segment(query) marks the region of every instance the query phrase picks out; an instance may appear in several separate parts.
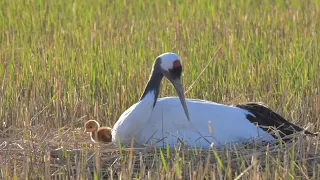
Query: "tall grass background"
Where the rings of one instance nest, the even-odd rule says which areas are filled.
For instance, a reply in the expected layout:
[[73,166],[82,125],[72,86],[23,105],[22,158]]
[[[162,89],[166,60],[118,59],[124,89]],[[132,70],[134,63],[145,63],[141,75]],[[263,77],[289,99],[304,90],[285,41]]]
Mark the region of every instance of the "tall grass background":
[[[275,156],[268,154],[270,147],[266,146],[258,150],[256,146],[248,149],[246,155],[233,159],[228,148],[215,153],[205,152],[210,154],[206,160],[200,162],[201,153],[177,150],[172,154],[171,150],[143,149],[131,150],[125,155],[119,150],[106,147],[92,149],[88,139],[81,135],[83,122],[89,119],[96,119],[103,125],[112,126],[123,112],[139,99],[147,82],[154,58],[165,51],[177,52],[182,59],[184,69],[183,82],[186,89],[192,84],[219,46],[221,50],[190,91],[185,95],[189,98],[198,98],[228,104],[262,101],[289,120],[312,131],[319,131],[320,97],[319,93],[320,81],[320,53],[319,40],[320,26],[319,1],[252,0],[182,1],[119,1],[104,1],[100,0],[78,1],[5,0],[0,2],[0,134],[2,150],[0,158],[0,177],[5,178],[56,178],[61,179],[75,177],[82,179],[91,178],[93,168],[97,170],[92,178],[110,177],[165,178],[235,178],[243,171],[242,178],[260,178],[264,179],[281,177],[285,179],[308,178],[316,179],[320,176],[319,171],[317,145],[309,140],[291,144],[288,148],[274,146]],[[174,88],[164,79],[160,96],[175,96]],[[64,154],[59,163],[52,157],[51,150],[59,148]],[[101,162],[94,165],[88,163],[90,153],[99,154]],[[138,170],[133,171],[132,162],[140,161]],[[119,164],[116,168],[109,160],[113,156]],[[108,160],[98,151],[108,151]],[[310,166],[301,166],[308,160],[314,160]],[[264,155],[261,161],[256,156],[254,151]],[[152,157],[154,164],[150,165],[146,157]],[[304,156],[311,150],[315,151],[311,157]],[[237,149],[234,153],[245,153]],[[77,149],[76,153],[69,149]],[[266,162],[261,166],[260,161]]]

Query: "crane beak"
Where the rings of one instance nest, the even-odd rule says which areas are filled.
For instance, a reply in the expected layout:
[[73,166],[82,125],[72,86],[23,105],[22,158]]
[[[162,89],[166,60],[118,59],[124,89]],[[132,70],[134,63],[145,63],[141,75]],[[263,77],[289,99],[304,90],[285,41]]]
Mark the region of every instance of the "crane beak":
[[188,109],[186,103],[184,93],[184,89],[183,91],[182,85],[180,79],[175,79],[177,80],[173,80],[173,84],[179,97],[181,103],[184,110],[186,116],[189,121],[190,121],[190,119]]

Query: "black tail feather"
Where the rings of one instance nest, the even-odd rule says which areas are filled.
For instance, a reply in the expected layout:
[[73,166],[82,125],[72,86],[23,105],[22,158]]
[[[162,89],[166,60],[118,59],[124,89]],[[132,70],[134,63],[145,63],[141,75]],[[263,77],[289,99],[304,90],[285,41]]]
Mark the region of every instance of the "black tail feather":
[[[257,124],[264,130],[270,133],[273,129],[274,128],[279,131],[279,135],[283,138],[286,136],[291,135],[297,132],[304,132],[305,134],[314,135],[316,136],[317,134],[312,133],[288,121],[278,114],[264,105],[255,103],[249,103],[245,104],[239,104],[235,106],[246,110],[253,114],[254,116],[250,114],[247,115],[247,119],[252,123]],[[271,133],[275,138],[278,138],[278,135]]]

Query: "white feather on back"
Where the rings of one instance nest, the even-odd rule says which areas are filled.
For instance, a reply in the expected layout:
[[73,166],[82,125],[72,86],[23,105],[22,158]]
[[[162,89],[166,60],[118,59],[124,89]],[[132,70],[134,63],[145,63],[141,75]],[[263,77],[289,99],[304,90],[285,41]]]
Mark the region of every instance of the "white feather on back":
[[[163,146],[167,143],[171,146],[176,145],[180,140],[184,140],[185,145],[193,147],[196,145],[197,147],[208,148],[212,142],[218,147],[227,143],[246,141],[250,139],[262,140],[267,141],[273,140],[275,138],[260,128],[257,127],[249,121],[246,117],[249,112],[240,108],[229,106],[208,101],[192,99],[186,99],[186,100],[190,115],[190,122],[187,120],[178,97],[167,97],[158,99],[157,103],[152,112],[149,120],[147,124],[146,123],[140,133],[139,140],[141,144],[146,143],[155,144],[159,146]],[[209,121],[211,121],[211,125],[213,132],[213,137],[209,129]]]

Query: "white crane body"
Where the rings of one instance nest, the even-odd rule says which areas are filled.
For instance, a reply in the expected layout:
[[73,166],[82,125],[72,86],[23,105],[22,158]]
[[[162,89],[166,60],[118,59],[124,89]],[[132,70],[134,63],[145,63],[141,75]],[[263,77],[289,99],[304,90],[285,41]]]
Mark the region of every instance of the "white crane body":
[[[282,136],[292,134],[296,131],[303,131],[303,129],[289,122],[279,115],[267,107],[257,104],[245,104],[234,106],[220,104],[204,100],[192,99],[185,99],[180,79],[182,71],[182,64],[179,56],[173,53],[165,53],[156,58],[150,77],[143,94],[139,101],[133,105],[122,114],[114,126],[112,133],[112,141],[117,144],[120,141],[125,144],[131,143],[132,138],[140,144],[153,144],[157,146],[166,146],[164,145],[174,146],[180,143],[192,147],[207,148],[213,145],[218,147],[227,143],[236,143],[250,140],[257,141],[271,141],[277,138],[274,134],[270,134],[268,128],[262,127],[264,126],[280,128]],[[167,97],[158,99],[162,77],[166,77],[175,87],[178,97]]]

